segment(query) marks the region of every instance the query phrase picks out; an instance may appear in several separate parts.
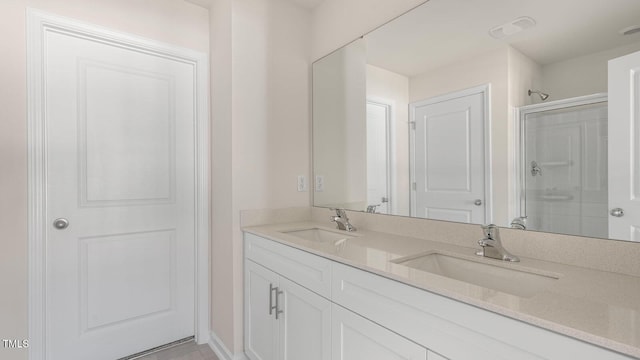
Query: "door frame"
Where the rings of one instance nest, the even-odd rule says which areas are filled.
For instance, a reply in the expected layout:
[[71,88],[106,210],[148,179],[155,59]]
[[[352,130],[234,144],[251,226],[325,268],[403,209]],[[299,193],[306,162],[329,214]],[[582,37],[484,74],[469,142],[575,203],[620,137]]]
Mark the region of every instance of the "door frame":
[[195,340],[200,344],[208,342],[210,337],[209,314],[209,239],[210,235],[209,198],[209,168],[210,158],[208,80],[208,55],[196,51],[108,29],[79,21],[50,14],[33,9],[27,9],[27,97],[28,151],[28,329],[30,341],[29,360],[43,360],[47,359],[46,338],[47,321],[46,304],[46,229],[48,225],[46,210],[47,153],[46,120],[44,116],[44,54],[45,36],[47,32],[54,32],[100,42],[127,49],[149,54],[153,54],[190,65],[194,68],[195,120],[194,150],[195,158],[195,241],[194,248],[195,304],[194,325]]
[[510,222],[517,217],[526,216],[525,181],[526,177],[525,156],[526,136],[524,123],[526,115],[535,113],[585,105],[608,102],[608,93],[596,93],[594,94],[563,99],[550,102],[533,104],[514,108],[512,117],[513,121],[512,131],[513,145],[512,150],[514,154],[510,171],[510,176],[515,180],[510,183],[511,198],[508,211],[509,217],[507,220]]
[[387,159],[387,192],[389,199],[387,210],[388,210],[388,214],[394,214],[396,209],[396,171],[397,165],[395,159],[396,159],[395,142],[395,121],[396,121],[394,112],[395,110],[395,101],[369,96],[366,99],[366,103],[386,107],[386,143],[387,149],[386,153]]
[[485,207],[485,224],[492,224],[493,222],[492,164],[491,117],[492,112],[491,105],[491,84],[488,83],[477,86],[429,98],[424,100],[413,102],[409,104],[409,128],[410,164],[409,168],[410,174],[410,212],[411,216],[415,216],[416,210],[416,191],[413,184],[416,182],[415,175],[415,112],[417,107],[434,104],[476,94],[483,94],[484,116],[484,161],[485,165],[484,177],[485,197],[484,201]]

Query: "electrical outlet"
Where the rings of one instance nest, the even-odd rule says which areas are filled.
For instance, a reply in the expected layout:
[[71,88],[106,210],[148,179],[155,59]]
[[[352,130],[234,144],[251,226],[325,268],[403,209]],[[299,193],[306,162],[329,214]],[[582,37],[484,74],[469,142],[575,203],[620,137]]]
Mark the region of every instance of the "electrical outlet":
[[302,175],[301,175],[297,177],[297,191],[299,192],[303,192],[308,191],[307,179],[306,176]]
[[324,190],[324,176],[320,175],[317,175],[315,178],[315,191],[318,192],[323,192]]

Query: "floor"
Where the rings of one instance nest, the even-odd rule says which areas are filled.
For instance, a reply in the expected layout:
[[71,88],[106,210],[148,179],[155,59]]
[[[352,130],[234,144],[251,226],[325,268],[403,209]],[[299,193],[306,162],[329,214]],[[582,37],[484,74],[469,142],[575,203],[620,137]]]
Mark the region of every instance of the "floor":
[[191,341],[190,342],[182,344],[136,359],[137,360],[219,360],[211,349],[207,344],[197,345],[195,342]]

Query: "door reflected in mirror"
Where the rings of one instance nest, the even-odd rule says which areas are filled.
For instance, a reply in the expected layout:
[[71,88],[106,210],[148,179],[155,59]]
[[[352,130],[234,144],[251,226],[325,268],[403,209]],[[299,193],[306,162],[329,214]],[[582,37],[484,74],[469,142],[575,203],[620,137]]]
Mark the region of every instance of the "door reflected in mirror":
[[[629,111],[639,107],[640,77],[631,70],[640,68],[640,32],[624,35],[618,30],[639,24],[640,2],[634,0],[588,1],[568,0],[561,2],[546,0],[525,3],[506,0],[431,0],[313,64],[313,147],[315,184],[314,205],[388,214],[473,223],[487,223],[568,234],[640,241],[640,200],[640,162],[639,111]],[[579,104],[586,99],[600,99],[593,104]]]

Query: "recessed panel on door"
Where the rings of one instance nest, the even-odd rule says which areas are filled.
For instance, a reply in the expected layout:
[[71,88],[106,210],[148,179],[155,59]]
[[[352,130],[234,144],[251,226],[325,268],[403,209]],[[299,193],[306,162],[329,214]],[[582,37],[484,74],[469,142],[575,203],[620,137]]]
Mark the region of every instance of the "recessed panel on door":
[[464,110],[425,116],[424,136],[426,143],[425,167],[426,171],[426,191],[470,191],[470,146],[469,109]]
[[454,209],[436,208],[426,208],[425,213],[427,214],[427,218],[435,220],[440,220],[460,222],[468,223],[471,222],[471,211],[465,210]]
[[114,325],[131,320],[172,310],[175,304],[176,280],[176,253],[175,232],[171,230],[129,234],[117,234],[81,239],[80,265],[84,268],[81,272],[81,315],[84,332],[105,326]]
[[134,68],[84,60],[79,60],[80,91],[78,120],[81,161],[80,168],[81,204],[86,205],[110,205],[173,201],[175,197],[175,131],[175,80],[169,76],[147,72]]

